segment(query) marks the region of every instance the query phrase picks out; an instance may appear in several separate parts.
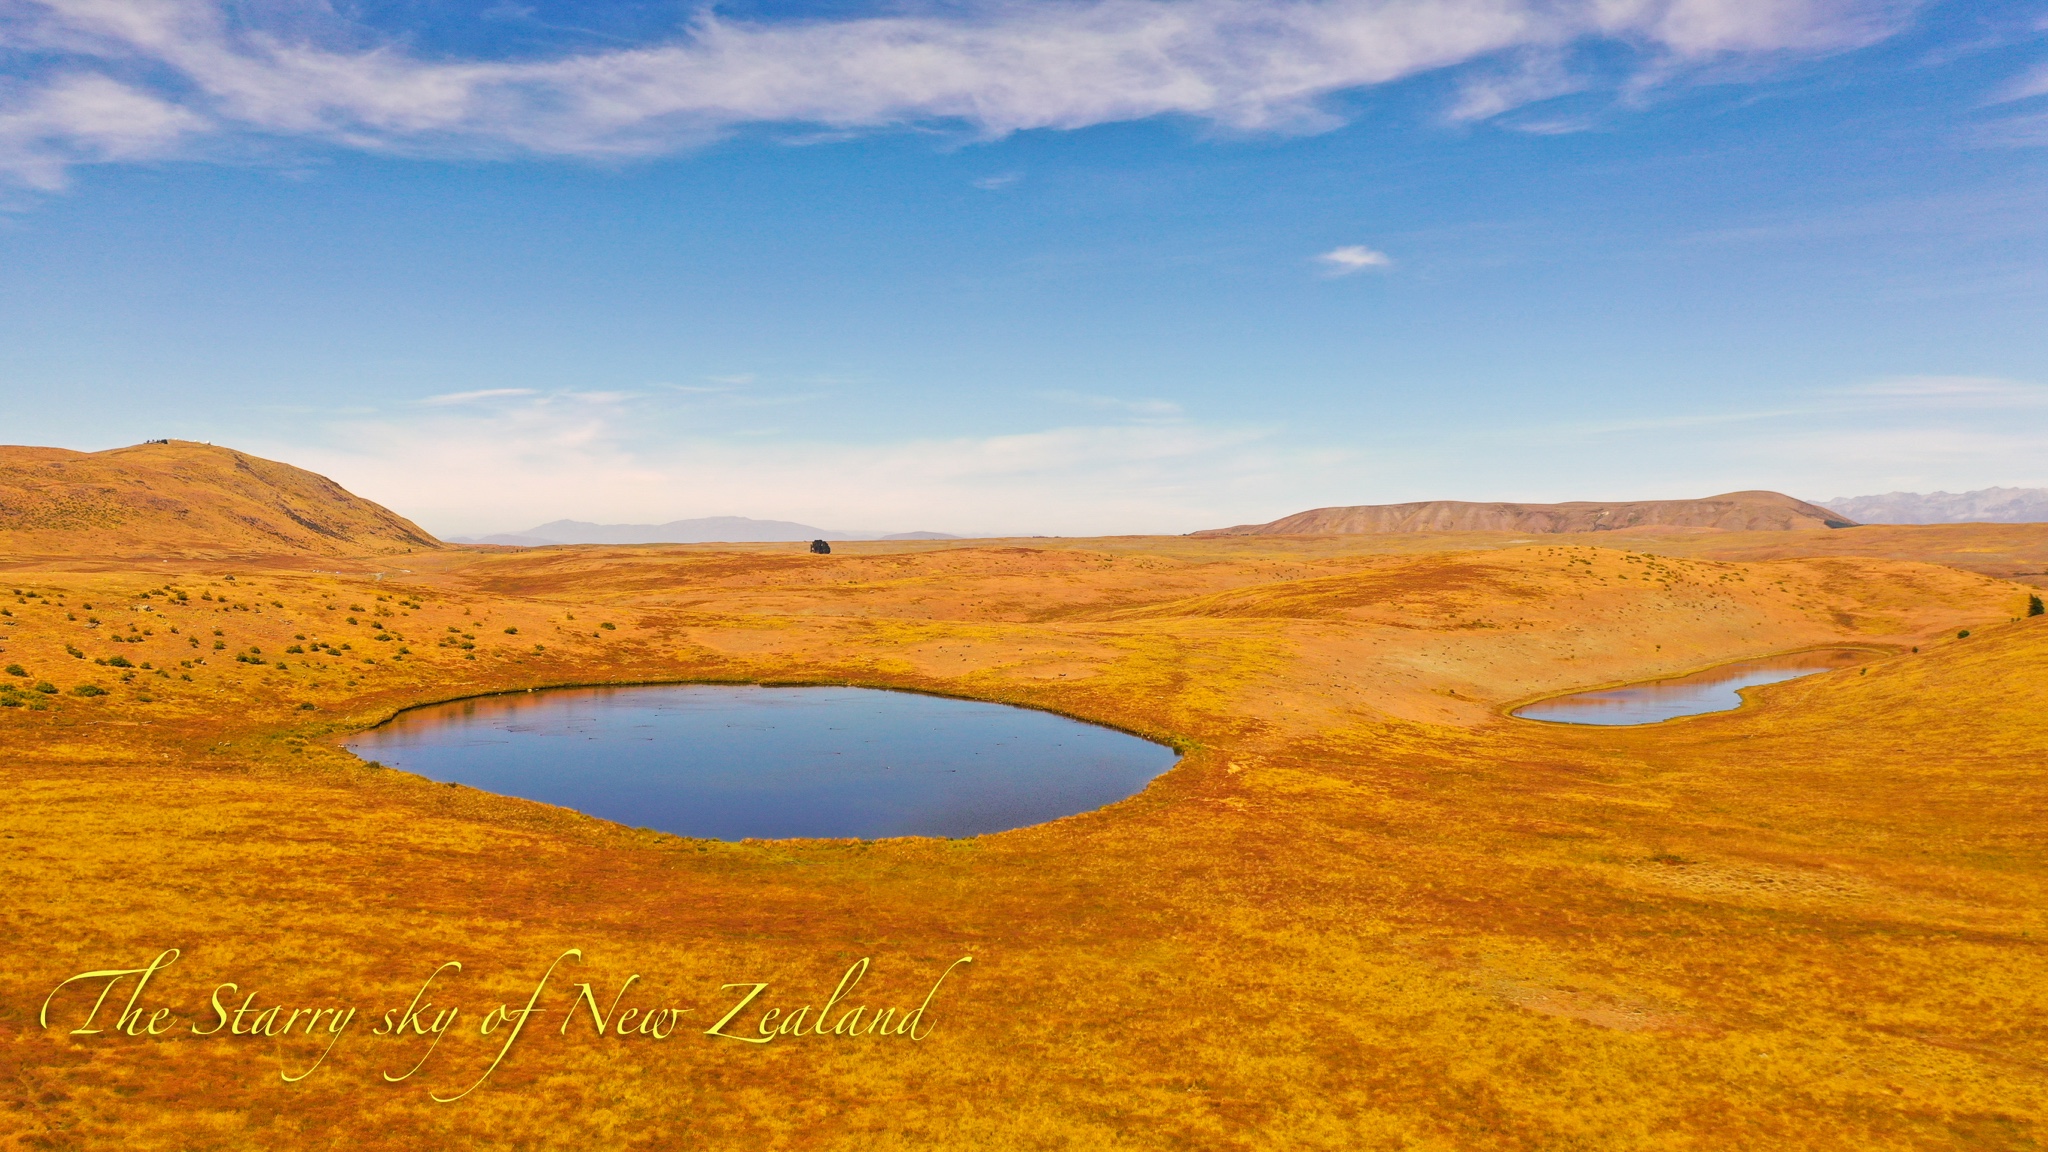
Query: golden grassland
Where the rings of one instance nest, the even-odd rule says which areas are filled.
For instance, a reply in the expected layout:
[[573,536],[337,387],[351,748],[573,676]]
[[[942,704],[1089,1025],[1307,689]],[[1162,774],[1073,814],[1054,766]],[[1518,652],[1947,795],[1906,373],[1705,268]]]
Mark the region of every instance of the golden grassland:
[[[1056,1148],[2036,1148],[2048,1132],[2048,619],[2022,615],[2048,529],[1990,528],[1755,534],[1067,540],[846,546],[826,557],[783,546],[437,550],[368,560],[12,557],[1,574],[0,675],[0,872],[8,947],[0,964],[0,1141],[17,1148],[865,1147]],[[720,843],[682,839],[362,764],[338,741],[414,703],[549,685],[666,680],[867,684],[1044,707],[1173,742],[1186,759],[1139,796],[1097,812],[977,839]],[[1508,719],[1516,702],[1779,651],[1843,643],[1871,650],[1866,666],[1753,691],[1743,710],[1634,729],[1573,728]],[[322,1038],[190,1035],[222,980],[265,1005],[399,1007],[448,959],[437,1005],[463,1008],[443,1042],[371,1036],[364,1018],[305,1080]],[[923,1037],[780,1036],[763,1045],[704,1036],[737,982],[770,984],[756,1007],[817,1006],[860,956],[874,962],[855,1000],[913,1008],[947,964],[968,954],[929,1008]],[[138,967],[169,946],[183,953],[150,987],[182,1022],[161,1036],[68,1035],[91,996],[62,995],[46,1029],[37,1012],[58,980],[88,969]],[[690,1009],[668,1040],[558,1030],[579,981],[606,1002],[635,973],[622,1005]],[[488,1068],[506,1033],[477,1033],[488,1007],[523,1004],[550,960],[572,948],[534,1023],[480,1088],[444,1105]]]

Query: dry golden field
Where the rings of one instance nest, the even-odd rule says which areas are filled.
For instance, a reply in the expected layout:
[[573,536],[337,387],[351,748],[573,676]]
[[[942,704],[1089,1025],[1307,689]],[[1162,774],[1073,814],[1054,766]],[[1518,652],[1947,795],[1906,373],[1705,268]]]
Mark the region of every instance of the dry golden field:
[[[0,963],[0,1143],[13,1148],[2037,1149],[2048,1132],[2048,617],[2025,618],[2026,580],[2048,569],[2048,527],[1732,534],[1174,538],[845,545],[826,557],[789,546],[422,550],[408,555],[244,557],[126,548],[0,554],[0,683],[0,905],[8,946]],[[1186,759],[1139,796],[1097,812],[979,839],[722,843],[685,840],[362,764],[338,740],[411,704],[536,686],[653,680],[884,685],[1049,708],[1174,743]],[[1753,691],[1745,709],[1631,730],[1513,721],[1505,709],[1544,694],[1688,671],[1737,658],[1843,642],[1872,649],[1871,664]],[[722,984],[770,985],[731,1029],[824,1002],[851,963],[872,958],[851,1002],[913,1009],[947,965],[964,956],[910,1036],[784,1035],[758,1045],[704,1034],[736,999]],[[315,1068],[331,1032],[231,1035],[267,1007],[360,1010]],[[81,971],[140,969],[171,947],[124,1033],[115,1026],[136,980],[119,982],[88,1034],[73,1035],[107,979],[57,985]],[[373,1034],[447,960],[425,1000],[458,1011],[444,1036]],[[561,1030],[579,984],[674,1031],[599,1036],[586,1006]],[[216,1035],[210,997],[228,981],[253,1012]],[[490,1009],[523,1007],[549,964],[567,950],[523,1031]]]

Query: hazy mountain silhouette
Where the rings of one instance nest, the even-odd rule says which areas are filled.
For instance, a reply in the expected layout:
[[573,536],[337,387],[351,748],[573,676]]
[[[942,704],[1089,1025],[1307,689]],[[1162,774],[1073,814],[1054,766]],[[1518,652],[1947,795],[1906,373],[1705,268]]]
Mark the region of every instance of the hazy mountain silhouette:
[[1914,524],[1981,522],[2008,523],[2048,522],[2048,488],[1994,487],[1962,493],[1935,492],[1929,494],[1894,492],[1881,495],[1846,497],[1825,501],[1827,507],[1863,523]]
[[815,539],[848,541],[877,540],[958,539],[948,534],[931,532],[890,533],[826,529],[801,523],[734,516],[717,516],[672,521],[664,524],[602,524],[563,519],[543,524],[521,532],[477,537],[448,537],[449,542],[510,545],[524,547],[569,544],[615,544],[809,541]]

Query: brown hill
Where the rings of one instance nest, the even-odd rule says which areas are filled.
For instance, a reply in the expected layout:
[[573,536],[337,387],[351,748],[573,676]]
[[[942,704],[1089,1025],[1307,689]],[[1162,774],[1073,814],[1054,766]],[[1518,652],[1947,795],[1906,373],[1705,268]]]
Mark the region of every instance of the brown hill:
[[338,556],[402,552],[440,547],[440,542],[408,520],[313,473],[225,448],[185,441],[165,441],[90,453],[47,447],[0,446],[0,555],[149,556],[314,554]]
[[1421,532],[1500,531],[1523,533],[1576,533],[1647,527],[1683,527],[1741,531],[1806,530],[1853,527],[1855,523],[1825,509],[1773,491],[1741,491],[1701,499],[1623,502],[1572,502],[1553,504],[1441,501],[1312,509],[1267,523],[1195,532],[1194,536],[1355,534]]

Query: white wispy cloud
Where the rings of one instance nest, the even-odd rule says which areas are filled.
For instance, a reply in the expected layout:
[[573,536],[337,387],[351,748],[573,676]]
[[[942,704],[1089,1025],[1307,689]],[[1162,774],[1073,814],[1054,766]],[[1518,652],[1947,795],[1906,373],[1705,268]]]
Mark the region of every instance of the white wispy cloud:
[[1996,98],[1996,102],[2004,103],[2024,100],[2043,95],[2048,95],[2048,64],[2035,68],[2020,77],[2007,86]]
[[433,406],[443,406],[469,403],[483,400],[514,397],[524,397],[536,395],[536,390],[523,388],[493,388],[441,394],[425,398],[418,403]]
[[206,118],[136,88],[95,73],[59,74],[12,100],[0,103],[0,178],[41,191],[55,191],[65,186],[67,169],[76,164],[150,159],[169,154],[182,139],[207,127]]
[[738,514],[833,526],[1072,535],[1174,532],[1263,520],[1317,506],[1427,499],[1607,499],[1692,496],[1765,487],[1812,499],[1842,493],[2048,485],[2048,422],[2038,419],[2048,388],[2023,380],[1953,376],[1898,378],[1804,391],[1752,406],[1635,419],[1590,411],[1534,427],[1524,418],[1458,418],[1452,441],[1366,420],[1315,430],[1210,422],[1177,413],[1146,414],[1143,402],[1068,393],[1082,410],[1038,430],[1004,435],[841,437],[807,419],[795,430],[745,436],[719,420],[665,410],[653,396],[595,405],[563,392],[315,422],[297,413],[236,446],[312,468],[445,534],[515,531],[556,518],[650,523],[697,515]]
[[[57,187],[65,164],[150,157],[203,131],[314,138],[348,147],[412,154],[644,156],[691,146],[745,123],[791,124],[829,132],[948,122],[987,138],[1032,128],[1070,128],[1177,113],[1252,132],[1313,129],[1337,122],[1324,97],[1523,49],[1541,53],[1587,38],[1626,42],[1669,66],[1737,54],[1823,52],[1876,41],[1903,26],[1913,0],[1076,0],[1031,5],[979,0],[872,16],[770,23],[724,20],[707,6],[669,40],[533,60],[431,58],[342,22],[333,10],[201,0],[0,0],[0,50],[16,75],[56,75],[0,112],[0,171],[39,187]],[[1504,83],[1470,89],[1459,114],[1469,119],[1515,99]]]
[[1590,85],[1590,79],[1572,74],[1567,68],[1561,54],[1553,50],[1523,52],[1508,70],[1475,72],[1460,83],[1458,97],[1446,114],[1453,122],[1470,122],[1490,119],[1523,106],[1582,90]]
[[2048,386],[1999,377],[1948,375],[1917,375],[1885,378],[1858,384],[1839,391],[1843,396],[1864,397],[1936,407],[1953,406],[1989,407],[2028,407],[2048,405]]
[[1316,261],[1324,266],[1326,275],[1334,277],[1350,275],[1371,268],[1391,267],[1392,261],[1386,254],[1362,245],[1348,245],[1334,248],[1315,257]]
[[650,436],[634,408],[577,406],[550,395],[497,407],[447,410],[422,418],[345,420],[326,425],[318,440],[253,442],[250,449],[309,467],[445,533],[512,531],[560,517],[653,523],[685,516],[733,513],[827,525],[1078,534],[1192,530],[1244,516],[1317,465],[1311,454],[1274,448],[1271,429],[1199,426],[1183,420],[1073,425],[1009,435],[937,437],[858,443],[784,437],[752,442],[734,436]]
[[1118,411],[1135,417],[1157,419],[1177,418],[1184,414],[1182,406],[1175,402],[1153,398],[1129,399],[1063,390],[1054,390],[1036,393],[1040,397],[1057,403],[1095,409]]

